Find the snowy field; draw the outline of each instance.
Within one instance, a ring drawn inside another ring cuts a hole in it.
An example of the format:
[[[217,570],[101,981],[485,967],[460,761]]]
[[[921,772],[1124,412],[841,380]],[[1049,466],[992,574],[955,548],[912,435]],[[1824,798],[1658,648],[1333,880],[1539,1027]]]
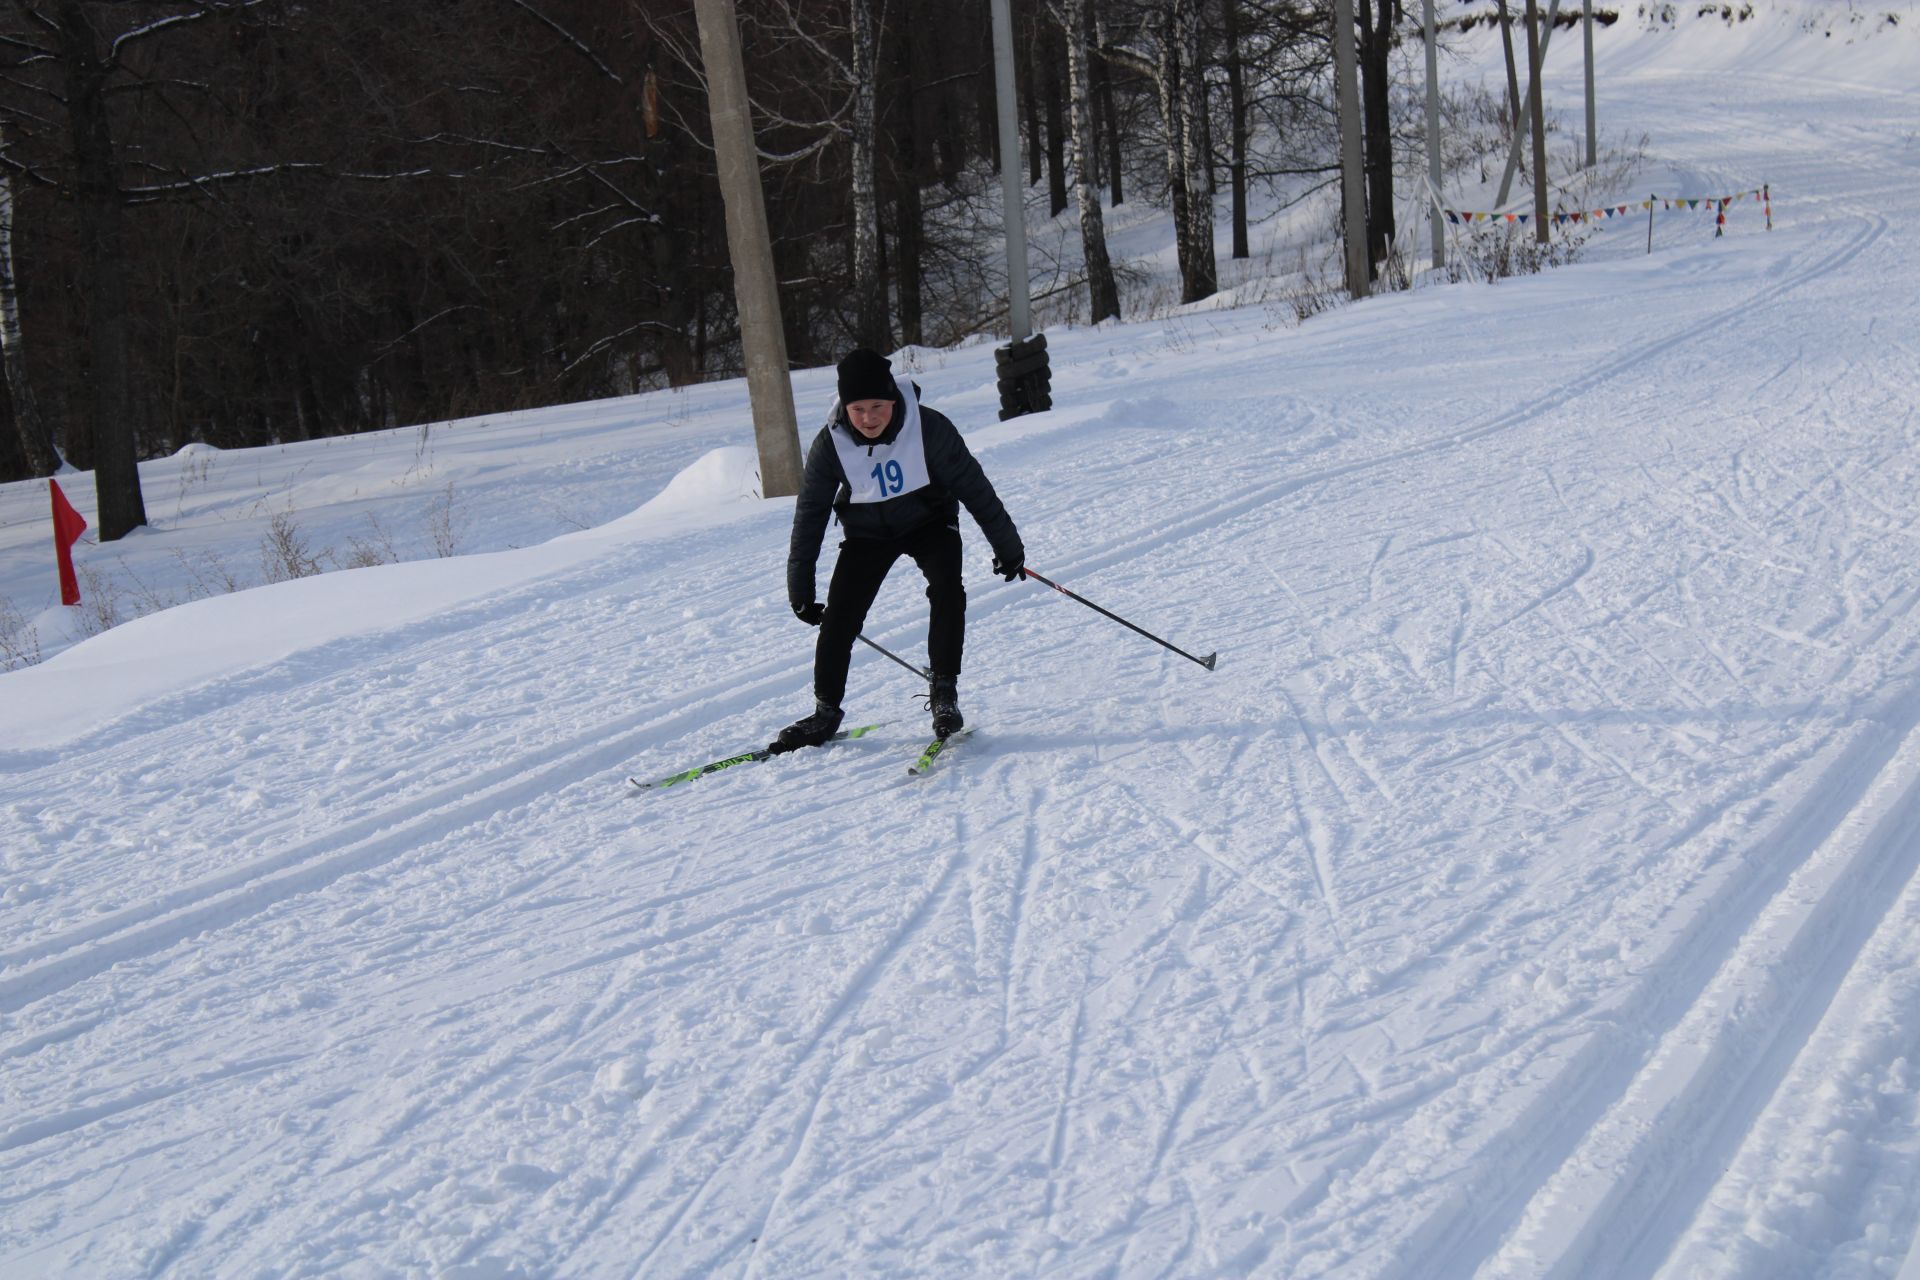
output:
[[[880,733],[644,795],[625,785],[761,742],[807,707],[811,638],[783,601],[790,501],[757,502],[741,384],[244,454],[198,451],[144,468],[152,528],[80,559],[184,599],[196,574],[259,569],[262,526],[289,512],[315,552],[377,536],[412,560],[213,596],[124,625],[0,678],[0,1276],[617,1276],[1920,1277],[1920,93],[1920,13],[1902,3],[1897,27],[1828,4],[1599,35],[1602,129],[1639,135],[1669,194],[1706,196],[1772,184],[1774,231],[1748,203],[1717,241],[1705,216],[1602,232],[1581,264],[1543,276],[1385,296],[1305,323],[1264,305],[1053,334],[1056,412],[996,424],[990,346],[912,354],[927,400],[960,422],[1045,574],[1199,652],[1220,651],[1210,674],[1038,586],[1000,583],[970,522],[966,712],[981,729],[924,781],[904,775],[927,730],[912,678],[869,650],[856,652],[848,713]],[[0,488],[0,590],[30,619],[52,603],[44,484]],[[867,634],[922,655],[925,598],[896,570]],[[1548,96],[1578,120],[1577,41],[1563,37]],[[795,378],[808,432],[830,398],[830,373]],[[1451,76],[1498,74],[1487,42]],[[90,477],[66,485],[91,517]]]

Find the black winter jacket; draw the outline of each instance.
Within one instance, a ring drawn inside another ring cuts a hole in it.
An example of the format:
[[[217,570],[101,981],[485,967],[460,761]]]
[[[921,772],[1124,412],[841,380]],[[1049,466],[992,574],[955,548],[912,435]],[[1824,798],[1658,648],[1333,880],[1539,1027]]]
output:
[[[981,468],[950,419],[922,403],[918,406],[930,484],[881,502],[851,503],[849,487],[831,433],[836,431],[863,447],[870,443],[853,428],[843,407],[836,405],[833,417],[818,433],[809,448],[794,518],[787,569],[789,602],[796,610],[816,600],[816,563],[830,516],[837,515],[849,539],[893,540],[936,522],[957,528],[959,504],[964,503],[1002,563],[1017,564],[1024,560],[1024,548],[1015,526]],[[896,394],[894,416],[887,429],[873,444],[890,443],[904,427],[906,416],[903,398]]]

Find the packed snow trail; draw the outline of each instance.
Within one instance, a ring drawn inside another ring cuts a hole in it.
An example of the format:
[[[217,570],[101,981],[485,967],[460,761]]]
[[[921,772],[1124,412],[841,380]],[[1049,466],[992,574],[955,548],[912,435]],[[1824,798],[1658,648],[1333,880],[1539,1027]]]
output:
[[[1882,90],[1864,121],[1852,86],[1766,78],[1716,44],[1614,29],[1601,45],[1605,118],[1649,122],[1662,158],[1705,175],[1774,183],[1776,232],[1675,227],[1653,258],[1602,241],[1590,264],[1538,278],[1380,298],[1287,331],[1255,308],[1054,336],[1057,413],[991,426],[992,359],[976,347],[924,372],[928,396],[963,424],[1044,573],[1220,662],[1209,674],[1037,586],[988,580],[977,534],[963,705],[981,731],[925,780],[901,776],[925,740],[908,677],[875,654],[856,655],[849,715],[896,727],[647,795],[624,784],[765,740],[804,705],[812,639],[779,599],[788,507],[760,503],[719,521],[610,532],[435,617],[351,636],[148,703],[63,745],[0,756],[7,878],[0,927],[0,1270],[30,1274],[1378,1276],[1875,1275],[1913,1247],[1920,1137],[1914,1102],[1920,694],[1919,234],[1896,210],[1920,206],[1920,98]],[[868,633],[911,655],[926,606],[912,574],[895,573]],[[1810,38],[1767,30],[1731,40],[1800,51]]]

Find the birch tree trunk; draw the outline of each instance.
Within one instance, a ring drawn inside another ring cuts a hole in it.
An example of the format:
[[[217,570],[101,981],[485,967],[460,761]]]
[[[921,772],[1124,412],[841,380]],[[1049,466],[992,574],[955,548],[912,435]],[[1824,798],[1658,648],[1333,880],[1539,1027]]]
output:
[[[1250,258],[1247,198],[1247,155],[1249,133],[1245,86],[1245,71],[1241,56],[1240,29],[1241,20],[1239,0],[1226,0],[1225,25],[1227,44],[1226,66],[1230,99],[1230,174],[1232,229],[1231,258],[1242,260]]]
[[[0,355],[11,400],[17,433],[24,458],[32,476],[51,476],[59,469],[60,460],[38,410],[25,367],[13,251],[14,202],[10,172],[0,168]]]
[[[881,274],[877,188],[875,166],[878,67],[872,0],[851,0],[851,34],[853,89],[852,136],[852,199],[856,338],[859,344],[883,352],[891,346],[885,291]]]
[[[1187,195],[1185,222],[1189,270],[1183,273],[1183,302],[1193,302],[1213,295],[1217,289],[1210,153],[1207,144],[1207,89],[1201,58],[1201,0],[1174,0],[1180,71],[1178,83],[1181,145]]]
[[[1176,237],[1176,254],[1184,294],[1193,275],[1191,238],[1189,232],[1187,169],[1183,147],[1181,75],[1176,4],[1169,0],[1161,9],[1160,36],[1156,53],[1155,77],[1159,108],[1164,127],[1169,191]]]
[[[1074,195],[1077,202],[1091,304],[1090,322],[1096,324],[1104,319],[1121,315],[1116,284],[1104,236],[1104,219],[1094,177],[1095,149],[1089,73],[1088,42],[1091,30],[1091,0],[1066,0],[1065,9],[1061,14],[1068,67]]]

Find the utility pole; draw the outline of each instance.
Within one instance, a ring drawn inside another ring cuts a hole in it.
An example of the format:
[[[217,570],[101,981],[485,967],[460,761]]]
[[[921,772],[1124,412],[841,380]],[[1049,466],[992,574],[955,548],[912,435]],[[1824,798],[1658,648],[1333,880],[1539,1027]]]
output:
[[[1369,265],[1365,228],[1365,200],[1361,152],[1361,129],[1352,0],[1335,0],[1333,11],[1339,133],[1340,131],[1346,282],[1351,297],[1357,300],[1369,296]]]
[[[1031,308],[1023,191],[1020,180],[1021,157],[1012,25],[1008,0],[991,0],[992,35],[995,58],[995,86],[1000,146],[1004,225],[1008,273],[1011,337],[1016,344],[1031,336]]]
[[[1583,0],[1586,128],[1586,167],[1590,169],[1597,166],[1594,48],[1594,25],[1592,0]]]
[[[696,10],[728,240],[764,498],[791,496],[799,492],[802,468],[778,288],[733,0],[695,0]]]
[[[1027,252],[1013,37],[1009,0],[990,0],[1003,203],[1003,220],[1008,268],[1010,343],[995,350],[1001,420],[1051,409],[1050,366],[1045,335],[1032,333],[1030,287]]]
[[[1444,266],[1445,245],[1439,196],[1442,183],[1442,165],[1439,114],[1440,97],[1437,80],[1437,54],[1434,0],[1423,0],[1423,14],[1426,72],[1426,116],[1429,183],[1429,221],[1431,230],[1432,264],[1436,271]]]
[[[1526,0],[1527,39],[1531,81],[1528,107],[1533,140],[1534,178],[1534,214],[1537,242],[1545,246],[1549,241],[1548,223],[1546,149],[1544,134],[1541,75],[1541,45],[1537,0]]]

